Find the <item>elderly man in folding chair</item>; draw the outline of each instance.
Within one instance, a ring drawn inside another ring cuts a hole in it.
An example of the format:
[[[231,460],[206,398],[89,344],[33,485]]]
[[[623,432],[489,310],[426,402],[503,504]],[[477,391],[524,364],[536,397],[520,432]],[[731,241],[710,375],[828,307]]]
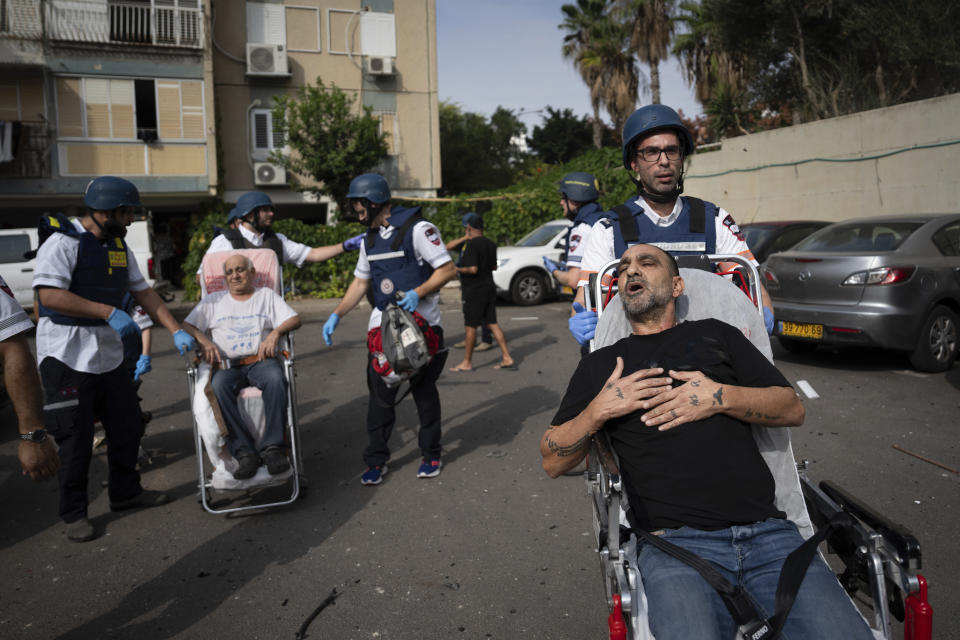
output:
[[[639,537],[637,561],[648,601],[650,628],[657,640],[676,638],[734,638],[738,626],[725,601],[695,567],[660,549],[663,540],[702,557],[732,585],[741,587],[762,620],[784,614],[783,638],[872,638],[871,633],[825,562],[814,554],[788,614],[778,610],[778,581],[785,558],[804,542],[795,524],[775,507],[775,484],[752,436],[749,422],[775,427],[799,426],[804,420],[804,408],[784,376],[734,327],[714,319],[677,323],[675,302],[685,288],[674,258],[657,247],[636,244],[625,252],[618,267],[619,291],[633,335],[583,358],[572,378],[557,413],[540,442],[544,469],[555,478],[584,459],[592,435],[605,428],[617,453],[629,503],[628,520]]]
[[[301,323],[299,316],[276,292],[267,287],[255,288],[256,273],[252,261],[244,255],[233,255],[224,262],[227,290],[208,294],[187,317],[183,326],[197,340],[203,359],[217,367],[211,383],[228,432],[226,444],[239,465],[232,475],[239,480],[252,478],[261,464],[265,464],[270,475],[279,475],[291,467],[284,451],[284,430],[287,412],[287,390],[283,370],[277,358],[279,352],[278,343],[282,335],[299,327]],[[259,387],[263,396],[266,427],[258,447],[243,421],[237,399],[238,391],[247,386]]]

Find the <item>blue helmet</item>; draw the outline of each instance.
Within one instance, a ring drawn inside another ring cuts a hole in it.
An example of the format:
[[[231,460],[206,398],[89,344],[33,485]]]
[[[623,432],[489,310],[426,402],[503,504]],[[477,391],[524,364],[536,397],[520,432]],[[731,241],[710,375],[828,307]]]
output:
[[[640,108],[633,112],[627,120],[623,128],[623,142],[622,147],[624,167],[630,172],[631,148],[637,138],[662,129],[671,129],[676,131],[685,155],[693,155],[695,148],[693,139],[686,127],[675,110],[668,106],[659,104],[652,104]]]
[[[235,207],[229,212],[227,220],[228,225],[237,219],[242,218],[255,209],[264,206],[273,206],[272,200],[266,193],[259,191],[251,191],[242,195],[238,200]]]
[[[138,189],[132,182],[122,178],[111,176],[102,176],[89,181],[84,193],[84,203],[90,209],[98,211],[109,211],[125,206],[132,206],[137,207],[141,206]]]
[[[389,186],[386,180],[381,175],[369,173],[357,176],[351,181],[347,197],[348,198],[366,199],[375,204],[385,204],[390,200],[391,194]]]
[[[571,172],[564,176],[560,182],[560,186],[559,191],[569,199],[578,202],[591,202],[599,199],[599,185],[598,181],[592,174],[584,172]]]

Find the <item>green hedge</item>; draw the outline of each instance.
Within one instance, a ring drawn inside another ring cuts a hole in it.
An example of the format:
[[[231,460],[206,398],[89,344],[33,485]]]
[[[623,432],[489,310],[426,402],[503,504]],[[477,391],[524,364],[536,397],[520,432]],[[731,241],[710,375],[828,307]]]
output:
[[[512,244],[541,224],[562,217],[557,186],[562,176],[571,171],[585,171],[594,174],[601,183],[601,204],[608,209],[623,202],[636,191],[621,163],[620,148],[607,148],[588,152],[561,166],[549,165],[535,166],[512,186],[495,191],[464,194],[448,202],[434,202],[406,201],[399,197],[394,200],[404,206],[421,205],[426,217],[438,227],[445,242],[463,234],[461,223],[462,213],[475,210],[483,216],[486,235],[501,245]],[[299,270],[291,264],[284,267],[285,282],[294,285],[297,294],[323,298],[340,298],[351,281],[357,253],[351,252],[325,262],[308,264]],[[188,254],[184,267],[184,286],[188,299],[198,299],[198,289],[194,276],[204,253],[212,240],[215,226],[225,226],[227,208],[221,201],[195,216]],[[315,247],[338,243],[363,231],[363,227],[356,223],[341,223],[331,226],[306,224],[297,220],[278,219],[273,228],[293,240]]]

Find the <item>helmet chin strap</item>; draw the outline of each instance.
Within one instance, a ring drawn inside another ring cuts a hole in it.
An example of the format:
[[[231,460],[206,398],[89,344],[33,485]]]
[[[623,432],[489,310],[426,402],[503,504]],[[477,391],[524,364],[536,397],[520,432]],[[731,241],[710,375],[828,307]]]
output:
[[[675,189],[670,194],[659,194],[651,193],[645,190],[641,182],[631,175],[631,178],[637,189],[638,196],[655,203],[664,204],[675,202],[683,191],[683,176],[682,172]]]
[[[107,213],[108,220],[107,224],[101,224],[92,213],[91,211],[90,218],[99,229],[105,240],[117,237],[118,238],[124,238],[126,229],[122,224],[117,223],[111,224],[113,222],[112,213]]]

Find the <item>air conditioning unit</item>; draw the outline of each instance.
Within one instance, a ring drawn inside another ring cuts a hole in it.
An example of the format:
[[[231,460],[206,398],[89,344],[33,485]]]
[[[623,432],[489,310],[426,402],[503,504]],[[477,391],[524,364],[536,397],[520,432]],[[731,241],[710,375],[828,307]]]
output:
[[[276,164],[265,162],[254,162],[254,181],[256,186],[286,186],[286,172],[284,168]]]
[[[371,56],[366,58],[366,72],[371,75],[390,76],[395,75],[394,60],[392,57],[377,57]]]
[[[246,55],[247,63],[246,75],[251,76],[289,76],[287,54],[284,45],[247,43]]]

